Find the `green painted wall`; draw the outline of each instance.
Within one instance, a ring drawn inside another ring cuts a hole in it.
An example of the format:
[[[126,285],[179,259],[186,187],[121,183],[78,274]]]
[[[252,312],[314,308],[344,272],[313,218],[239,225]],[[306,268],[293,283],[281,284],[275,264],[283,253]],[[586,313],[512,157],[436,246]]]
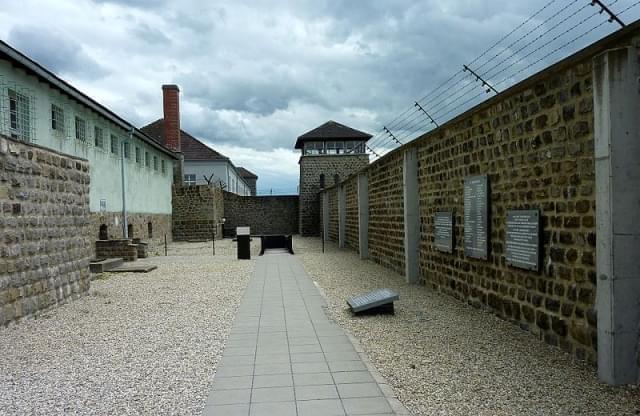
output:
[[[124,139],[128,140],[128,132],[95,112],[34,77],[14,67],[7,60],[0,60],[0,133],[11,136],[9,113],[9,89],[29,98],[29,132],[31,142],[69,154],[88,159],[90,163],[91,180],[90,191],[90,211],[100,212],[100,200],[106,200],[106,212],[117,212],[122,210],[121,177],[121,145],[117,154],[112,153],[110,147],[111,134],[118,138],[118,144]],[[171,190],[174,159],[138,138],[134,137],[130,147],[130,157],[125,159],[126,176],[127,210],[131,213],[171,214]],[[52,103],[61,108],[64,114],[64,129],[53,130],[51,107]],[[76,139],[75,117],[85,120],[86,128],[86,138],[84,142]],[[94,126],[100,127],[103,132],[103,148],[95,147]],[[141,160],[139,164],[135,161],[135,147],[140,148]],[[150,166],[145,166],[145,153],[149,154]],[[154,167],[154,156],[157,161],[157,171]],[[162,173],[162,160],[166,169]]]

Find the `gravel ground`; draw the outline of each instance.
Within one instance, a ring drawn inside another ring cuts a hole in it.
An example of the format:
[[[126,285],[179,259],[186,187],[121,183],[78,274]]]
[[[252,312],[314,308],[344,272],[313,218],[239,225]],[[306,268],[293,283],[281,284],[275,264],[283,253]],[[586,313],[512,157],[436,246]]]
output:
[[[445,295],[434,293],[423,287],[407,285],[402,277],[369,261],[361,261],[353,251],[337,249],[334,244],[327,245],[325,254],[321,253],[319,239],[298,238],[294,242],[294,249],[312,278],[323,288],[329,299],[329,308],[331,316],[359,340],[371,360],[394,388],[400,400],[416,415],[640,415],[640,389],[633,387],[614,388],[598,383],[594,368],[575,361],[567,354],[540,341],[532,335],[489,313],[480,311]],[[380,287],[390,287],[400,294],[395,316],[352,317],[344,301],[347,297]]]
[[[171,244],[170,252],[176,255],[143,259],[158,265],[158,269],[146,274],[102,274],[99,280],[94,280],[88,295],[29,320],[0,329],[0,415],[200,415],[239,301],[243,295],[254,261],[238,261],[227,253],[235,253],[235,244],[226,240],[217,242],[218,256],[202,255],[210,244]]]

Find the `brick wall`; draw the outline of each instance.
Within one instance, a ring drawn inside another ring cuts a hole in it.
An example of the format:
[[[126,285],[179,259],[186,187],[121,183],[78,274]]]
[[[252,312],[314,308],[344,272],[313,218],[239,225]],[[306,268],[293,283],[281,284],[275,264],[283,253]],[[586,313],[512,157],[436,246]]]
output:
[[[331,187],[327,192],[328,197],[329,217],[328,239],[334,241],[338,241],[339,234],[338,223],[338,193],[336,187]]]
[[[172,197],[172,232],[174,241],[196,241],[211,240],[215,232],[216,238],[222,238],[222,231],[221,220],[224,216],[223,191],[217,187],[206,185],[178,186],[174,185]]]
[[[344,182],[346,203],[345,240],[346,247],[347,246],[357,250],[359,249],[358,217],[357,181],[358,176],[354,175]]]
[[[368,165],[369,159],[368,155],[343,155],[324,155],[302,156],[299,161],[300,169],[300,209],[299,220],[300,224],[299,229],[300,234],[304,236],[320,236],[320,202],[318,194],[321,190],[320,185],[320,175],[325,174],[325,187],[335,186],[334,175],[337,174],[341,180],[362,169]]]
[[[226,219],[225,228],[234,233],[237,226],[250,226],[252,235],[264,234],[298,234],[299,199],[298,195],[288,196],[241,196],[224,191],[224,202]]]
[[[80,295],[88,290],[90,285],[89,262],[91,251],[89,224],[89,166],[87,161],[58,153],[36,146],[14,141],[0,136],[0,205],[3,211],[0,220],[0,326],[30,316]]]
[[[372,260],[404,274],[402,153],[410,146],[417,148],[420,210],[420,271],[422,283],[479,308],[485,308],[531,332],[549,344],[559,347],[578,358],[595,364],[597,341],[595,298],[597,280],[595,264],[596,223],[592,77],[592,58],[606,49],[627,45],[633,33],[606,39],[526,80],[407,145],[386,155],[361,172],[369,177],[369,255]],[[540,273],[507,266],[505,258],[505,221],[507,209],[539,209],[542,216],[542,269]],[[464,216],[463,186],[465,176],[488,175],[490,182],[490,253],[487,261],[465,257],[463,248]],[[453,210],[455,215],[455,249],[451,255],[434,248],[434,213],[443,210]]]
[[[371,259],[402,274],[404,273],[404,222],[403,217],[404,213],[402,164],[403,160],[402,153],[397,152],[372,165],[368,170],[369,176],[369,253]]]

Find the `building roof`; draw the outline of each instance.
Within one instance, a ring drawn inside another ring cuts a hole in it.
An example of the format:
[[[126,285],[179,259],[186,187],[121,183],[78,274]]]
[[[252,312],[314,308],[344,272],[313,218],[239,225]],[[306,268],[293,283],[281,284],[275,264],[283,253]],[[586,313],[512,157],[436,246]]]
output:
[[[22,53],[0,40],[0,59],[5,59],[11,62],[16,67],[25,70],[28,74],[36,76],[39,80],[58,90],[112,122],[127,131],[133,130],[134,136],[166,154],[174,159],[179,159],[176,154],[161,143],[154,140],[130,123],[90,97],[86,95],[77,89]]]
[[[196,160],[200,161],[215,160],[229,160],[229,158],[216,151],[205,144],[188,133],[181,129],[181,151],[184,156],[184,160]],[[164,142],[164,119],[161,118],[145,126],[140,129],[156,141],[160,143]]]
[[[240,176],[244,178],[251,179],[258,179],[258,176],[253,173],[245,168],[243,167],[237,167],[236,169]]]
[[[305,133],[297,138],[295,146],[296,149],[302,149],[304,141],[315,141],[337,139],[357,139],[366,141],[372,137],[372,135],[352,128],[337,122],[331,120],[318,127]]]

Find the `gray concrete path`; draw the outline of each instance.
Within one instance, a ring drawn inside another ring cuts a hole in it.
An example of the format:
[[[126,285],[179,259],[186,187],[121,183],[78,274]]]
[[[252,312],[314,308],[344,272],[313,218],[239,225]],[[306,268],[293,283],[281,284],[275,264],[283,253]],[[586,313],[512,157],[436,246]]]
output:
[[[395,399],[388,397],[390,388],[375,381],[381,381],[375,370],[370,371],[366,362],[341,328],[327,318],[323,308],[326,302],[295,256],[285,254],[264,255],[257,260],[255,270],[239,308],[204,410],[204,415],[227,416],[300,416],[381,415],[406,414]]]

